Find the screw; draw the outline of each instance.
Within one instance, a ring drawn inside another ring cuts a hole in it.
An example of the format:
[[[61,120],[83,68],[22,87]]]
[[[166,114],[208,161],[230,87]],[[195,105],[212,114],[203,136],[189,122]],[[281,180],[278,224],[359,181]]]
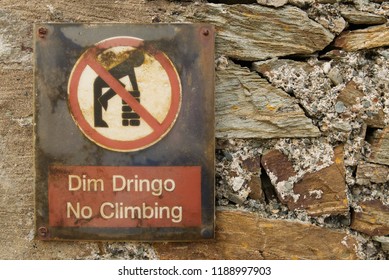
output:
[[[211,238],[213,235],[213,231],[208,228],[203,228],[201,231],[201,236],[204,238]]]
[[[202,33],[204,36],[208,36],[210,33],[208,29],[204,29]]]
[[[48,229],[45,227],[40,227],[38,230],[39,235],[42,237],[46,237],[48,232]]]
[[[45,36],[46,36],[48,32],[47,28],[41,27],[38,29],[38,36],[41,38],[45,38]]]

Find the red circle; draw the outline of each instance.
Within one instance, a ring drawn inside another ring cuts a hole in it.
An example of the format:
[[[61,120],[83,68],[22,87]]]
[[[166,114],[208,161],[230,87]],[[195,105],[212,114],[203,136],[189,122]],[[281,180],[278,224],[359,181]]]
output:
[[[86,137],[93,141],[98,145],[107,149],[117,151],[134,151],[143,149],[149,147],[157,142],[168,133],[174,124],[179,112],[181,105],[181,86],[179,77],[175,68],[170,60],[163,52],[153,49],[146,50],[147,54],[155,58],[161,65],[166,72],[171,86],[171,104],[168,112],[165,118],[158,127],[151,127],[154,131],[140,139],[132,140],[116,140],[105,137],[93,128],[86,120],[83,114],[78,101],[78,89],[80,78],[88,63],[88,57],[96,57],[96,52],[119,46],[128,46],[138,48],[143,46],[143,40],[138,38],[128,37],[115,37],[104,40],[98,43],[93,47],[84,52],[74,67],[70,76],[68,87],[69,101],[69,106],[74,120]]]

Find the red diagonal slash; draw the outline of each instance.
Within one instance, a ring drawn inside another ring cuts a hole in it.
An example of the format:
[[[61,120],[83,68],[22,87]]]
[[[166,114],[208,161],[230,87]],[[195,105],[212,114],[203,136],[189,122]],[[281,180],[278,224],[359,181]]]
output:
[[[85,56],[86,63],[95,71],[97,75],[101,77],[110,87],[114,91],[150,126],[154,131],[160,130],[161,125],[157,119],[153,116],[124,88],[121,83],[117,80],[102,66],[95,60],[94,55],[91,53]]]

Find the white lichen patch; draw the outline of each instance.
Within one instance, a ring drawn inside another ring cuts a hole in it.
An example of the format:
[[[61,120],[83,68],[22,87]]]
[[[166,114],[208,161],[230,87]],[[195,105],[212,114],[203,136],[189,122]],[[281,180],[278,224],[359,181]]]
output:
[[[295,194],[293,188],[295,183],[298,181],[297,176],[292,176],[288,178],[288,180],[279,181],[278,177],[272,172],[271,171],[267,171],[267,175],[268,175],[272,184],[276,189],[279,196],[284,200],[288,198],[292,198],[294,201],[296,203],[300,197],[300,194]]]
[[[349,53],[343,58],[338,63],[340,69],[344,75],[346,81],[353,81],[358,85],[358,89],[362,91],[365,96],[360,99],[360,103],[355,106],[351,111],[350,118],[353,119],[360,117],[362,119],[366,119],[374,116],[378,114],[379,110],[384,110],[385,114],[385,121],[387,125],[389,121],[388,116],[389,95],[388,97],[389,82],[389,78],[387,74],[389,70],[388,52],[384,49],[379,49],[376,51],[368,51],[370,50],[354,53]]]
[[[321,190],[313,190],[309,191],[309,194],[310,196],[315,198],[316,199],[321,199],[323,194],[323,191]]]
[[[341,244],[347,247],[348,249],[349,247],[349,245],[347,241],[349,240],[349,236],[347,235],[345,235],[341,242]]]
[[[0,59],[3,59],[3,57],[6,57],[10,55],[12,50],[12,48],[11,44],[7,42],[2,34],[0,34]]]
[[[281,196],[284,199],[288,197],[291,197],[295,203],[299,200],[300,196],[300,194],[295,194],[293,188],[294,184],[297,180],[296,181],[296,176],[292,176],[294,177],[290,177],[289,180],[278,182],[275,186],[277,190],[277,191]]]
[[[323,138],[316,139],[280,139],[274,147],[279,150],[288,157],[289,161],[293,164],[293,167],[297,175],[296,180],[300,179],[307,173],[312,173],[320,170],[333,164],[333,159],[334,155],[333,148],[330,144],[328,139]]]
[[[336,5],[330,4],[321,4],[317,3],[316,5],[312,5],[308,10],[308,16],[328,29],[335,34],[339,34],[346,28],[347,24],[341,15],[339,10]]]
[[[331,81],[324,72],[327,72],[328,64],[323,68],[320,62],[316,59],[312,58],[307,63],[312,66],[308,71],[302,67],[291,67],[287,63],[271,71],[269,75],[267,76],[270,82],[277,87],[281,88],[285,91],[292,94],[297,98],[299,102],[311,116],[324,116],[329,111],[333,109],[339,89],[340,88],[332,89]]]
[[[350,52],[329,61],[324,61],[314,57],[307,60],[307,62],[292,63],[288,60],[271,60],[267,62],[270,66],[269,70],[262,74],[275,86],[294,96],[321,131],[324,136],[331,140],[331,144],[338,142],[344,142],[353,137],[361,131],[365,122],[375,122],[375,125],[389,124],[389,75],[389,51],[381,47],[381,49],[356,52]],[[357,89],[362,93],[364,97],[355,97],[356,104],[345,104],[337,99],[339,94],[346,86],[351,81],[357,85]]]
[[[216,186],[217,205],[226,205],[230,202],[237,204],[242,204],[248,197],[251,191],[248,184],[253,176],[259,176],[260,172],[259,163],[260,158],[259,156],[262,152],[262,148],[253,142],[242,140],[235,140],[231,139],[221,144],[221,145],[225,146],[221,154],[217,156],[216,168],[216,172],[218,180]],[[258,170],[251,170],[251,171],[244,167],[244,161],[248,160],[257,161],[256,165],[258,165]]]
[[[32,116],[27,116],[29,117],[20,118],[16,118],[12,119],[12,120],[17,122],[19,126],[24,127],[33,125],[32,124],[33,119]]]
[[[242,177],[232,177],[231,180],[232,185],[232,189],[235,191],[237,191],[241,189],[245,181],[246,180]]]

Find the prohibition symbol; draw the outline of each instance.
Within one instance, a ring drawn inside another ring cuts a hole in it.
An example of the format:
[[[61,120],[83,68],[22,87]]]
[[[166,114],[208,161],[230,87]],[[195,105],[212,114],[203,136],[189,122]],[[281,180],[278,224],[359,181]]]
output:
[[[110,150],[126,152],[139,150],[149,147],[163,138],[173,126],[177,118],[181,104],[181,86],[178,74],[172,62],[164,53],[151,47],[146,47],[142,39],[131,37],[113,37],[100,42],[82,54],[75,65],[70,76],[68,87],[69,105],[73,119],[85,136],[98,145]]]

